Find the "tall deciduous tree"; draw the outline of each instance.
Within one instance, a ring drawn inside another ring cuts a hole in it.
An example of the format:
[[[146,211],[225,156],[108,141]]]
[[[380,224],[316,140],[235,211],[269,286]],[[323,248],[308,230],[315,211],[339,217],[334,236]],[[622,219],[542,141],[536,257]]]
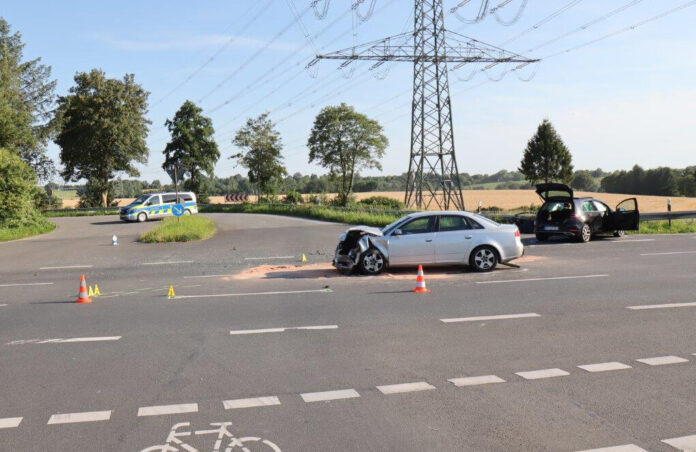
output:
[[[547,182],[555,181],[568,183],[572,180],[573,174],[572,156],[553,126],[547,118],[538,127],[536,134],[529,140],[520,166],[519,171],[524,174],[527,180],[533,185],[540,181]]]
[[[45,181],[51,178],[55,171],[53,163],[46,155],[46,145],[54,129],[50,120],[55,97],[56,82],[50,79],[51,67],[41,64],[41,59],[25,60],[23,54],[24,45],[19,32],[12,33],[8,23],[0,16],[0,145],[18,155],[33,168],[40,179]]]
[[[107,207],[111,181],[117,172],[124,172],[133,178],[140,175],[134,163],[146,163],[149,152],[145,142],[150,121],[146,119],[148,93],[135,83],[133,74],[125,75],[122,80],[107,78],[103,71],[95,69],[88,73],[79,73],[74,77],[76,85],[70,89],[70,94],[59,98],[57,120],[60,128],[55,142],[61,148],[60,157],[64,167],[61,175],[66,180],[76,181],[86,178],[95,192],[100,194],[100,205]]]
[[[364,169],[376,168],[381,170],[380,158],[384,155],[388,142],[379,123],[356,111],[352,107],[342,103],[341,105],[326,107],[316,117],[307,145],[309,149],[309,163],[316,162],[329,170],[329,175],[334,179],[340,179],[339,192],[339,200],[342,205],[347,204],[353,189],[354,180],[357,173]]]
[[[275,131],[275,126],[266,112],[258,117],[248,119],[245,125],[236,134],[233,143],[246,151],[229,157],[237,160],[239,164],[248,169],[248,176],[251,183],[256,184],[258,194],[271,194],[277,181],[288,173],[282,163],[283,159],[281,154],[282,144],[279,132]]]
[[[184,179],[184,189],[196,192],[198,198],[205,201],[208,189],[204,173],[209,177],[213,177],[214,166],[221,156],[213,136],[214,130],[211,119],[202,115],[202,109],[192,102],[187,100],[179,109],[172,120],[167,119],[165,124],[171,135],[171,140],[164,149],[165,160],[161,168],[174,176],[172,168],[177,167],[177,176]]]

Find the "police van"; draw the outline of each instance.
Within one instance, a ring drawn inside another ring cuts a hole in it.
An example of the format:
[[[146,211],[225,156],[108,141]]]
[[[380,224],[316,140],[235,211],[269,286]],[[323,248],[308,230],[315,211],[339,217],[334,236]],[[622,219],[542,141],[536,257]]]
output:
[[[176,192],[167,192],[165,193],[150,193],[141,195],[128,205],[120,208],[120,219],[124,221],[134,221],[143,222],[152,219],[156,219],[173,216],[172,207],[176,204],[181,204],[184,208],[184,215],[198,214],[196,195],[192,192],[178,192],[178,201]]]

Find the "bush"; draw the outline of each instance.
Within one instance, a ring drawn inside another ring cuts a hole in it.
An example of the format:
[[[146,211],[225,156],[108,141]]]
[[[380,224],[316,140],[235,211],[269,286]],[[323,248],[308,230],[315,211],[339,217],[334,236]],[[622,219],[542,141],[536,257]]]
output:
[[[324,193],[320,193],[322,194],[314,194],[310,195],[308,199],[308,203],[316,205],[327,205],[329,202],[328,196]]]
[[[158,225],[152,229],[140,235],[139,241],[147,243],[184,242],[199,240],[211,237],[214,233],[216,229],[215,224],[212,220],[206,217],[198,215],[192,215],[179,218],[168,217]]]
[[[302,196],[299,192],[294,190],[289,190],[286,194],[283,200],[283,203],[288,204],[303,204],[304,200]]]
[[[0,227],[16,228],[36,224],[43,220],[36,206],[36,198],[41,191],[36,184],[37,180],[35,172],[15,154],[5,149],[0,149]]]
[[[391,210],[401,210],[405,209],[405,204],[401,201],[384,196],[373,196],[362,200],[357,203],[361,205],[368,206],[374,208],[379,208]]]
[[[357,203],[356,195],[352,194],[348,196],[340,194],[334,198],[328,201],[328,205],[338,207],[345,207],[358,204]]]

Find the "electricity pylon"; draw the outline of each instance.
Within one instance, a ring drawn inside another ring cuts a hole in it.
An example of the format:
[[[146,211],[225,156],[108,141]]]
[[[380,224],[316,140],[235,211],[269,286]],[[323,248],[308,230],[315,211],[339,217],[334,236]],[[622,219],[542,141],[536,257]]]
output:
[[[518,68],[536,61],[445,29],[443,10],[443,0],[415,0],[414,31],[409,32],[323,55],[317,55],[317,59],[345,60],[340,67],[345,67],[357,60],[375,61],[370,70],[390,61],[414,62],[413,86],[411,146],[405,201],[407,206],[428,210],[431,206],[448,211],[452,203],[457,210],[464,210],[464,203],[455,153],[448,75],[448,63],[454,63],[459,67],[467,63],[487,63],[483,71],[502,63],[520,63]]]

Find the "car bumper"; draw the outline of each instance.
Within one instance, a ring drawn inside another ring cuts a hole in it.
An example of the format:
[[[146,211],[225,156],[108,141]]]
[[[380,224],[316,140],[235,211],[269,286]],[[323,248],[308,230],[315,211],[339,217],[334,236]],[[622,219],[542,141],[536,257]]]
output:
[[[137,219],[136,215],[134,214],[125,214],[121,213],[119,216],[122,221],[136,221]]]

